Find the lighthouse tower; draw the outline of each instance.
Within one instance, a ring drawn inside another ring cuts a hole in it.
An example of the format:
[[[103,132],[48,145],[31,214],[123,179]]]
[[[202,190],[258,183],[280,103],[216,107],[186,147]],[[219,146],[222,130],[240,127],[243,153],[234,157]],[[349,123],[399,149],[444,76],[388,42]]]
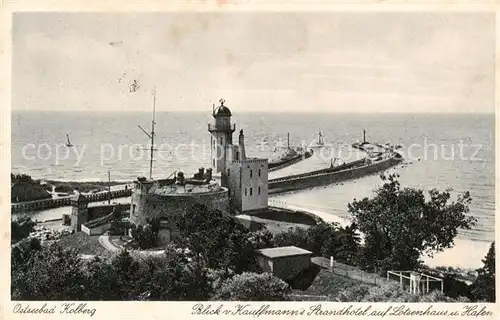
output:
[[[219,99],[220,105],[216,108],[214,108],[212,115],[214,119],[214,123],[208,125],[208,130],[211,134],[211,166],[213,169],[214,173],[221,173],[221,179],[226,171],[227,155],[227,146],[232,144],[232,135],[235,130],[235,125],[231,126],[231,117],[232,115],[230,109],[224,105],[224,99]]]

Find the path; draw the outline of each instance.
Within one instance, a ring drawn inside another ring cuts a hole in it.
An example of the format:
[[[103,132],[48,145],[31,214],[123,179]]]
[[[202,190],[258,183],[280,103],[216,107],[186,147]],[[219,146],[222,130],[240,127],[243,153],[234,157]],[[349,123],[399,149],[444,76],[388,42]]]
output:
[[[109,251],[113,252],[117,252],[121,249],[112,244],[109,240],[109,235],[101,235],[99,238],[99,242],[103,247]]]
[[[110,238],[109,240],[109,235],[104,234],[99,237],[99,243],[107,250],[114,253],[119,251],[123,248],[122,247],[118,247],[111,243]],[[140,254],[141,255],[159,255],[164,253],[164,250],[146,251],[148,250],[131,250],[131,252]]]
[[[323,211],[315,209],[309,208],[305,205],[301,205],[293,204],[283,201],[271,199],[269,201],[269,205],[285,209],[300,211],[304,211],[312,214],[318,217],[324,221],[328,223],[332,222],[333,223],[337,223],[344,227],[348,226],[352,223],[348,220],[333,214]]]

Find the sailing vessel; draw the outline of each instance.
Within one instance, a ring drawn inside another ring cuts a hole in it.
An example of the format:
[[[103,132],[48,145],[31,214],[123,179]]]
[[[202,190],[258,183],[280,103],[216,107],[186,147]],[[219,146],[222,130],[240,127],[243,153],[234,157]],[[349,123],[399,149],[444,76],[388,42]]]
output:
[[[324,145],[324,139],[321,131],[319,131],[318,138],[318,142],[312,147],[315,148],[320,148],[324,147],[325,143]]]
[[[69,147],[73,147],[73,146],[70,141],[69,134],[66,134],[67,139],[66,146]]]
[[[287,137],[287,145],[283,151],[279,152],[277,147],[274,152],[278,151],[278,156],[272,157],[269,161],[268,167],[270,172],[289,166],[295,163],[308,158],[312,156],[313,153],[312,150],[305,150],[299,147],[294,148],[290,147],[290,136],[288,132]]]

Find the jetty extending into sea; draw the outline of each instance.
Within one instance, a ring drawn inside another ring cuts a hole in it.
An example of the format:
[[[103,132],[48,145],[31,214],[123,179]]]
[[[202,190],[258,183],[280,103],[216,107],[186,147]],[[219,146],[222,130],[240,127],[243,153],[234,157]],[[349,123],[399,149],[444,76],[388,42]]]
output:
[[[390,148],[385,148],[377,144],[370,144],[365,141],[363,144],[353,144],[353,147],[361,150],[367,152],[368,156],[360,159],[345,163],[340,165],[318,170],[271,179],[268,186],[269,194],[277,194],[285,192],[294,191],[332,184],[354,179],[384,171],[402,162],[404,158],[401,155]],[[11,204],[11,212],[14,213],[36,211],[59,207],[70,206],[70,196],[53,199],[48,199],[33,201],[14,203]],[[90,202],[104,201],[110,199],[128,197],[131,195],[131,189],[124,185],[120,186],[115,186],[113,191],[88,194],[86,196]],[[384,151],[375,153],[376,158],[370,157],[369,152],[373,145]]]

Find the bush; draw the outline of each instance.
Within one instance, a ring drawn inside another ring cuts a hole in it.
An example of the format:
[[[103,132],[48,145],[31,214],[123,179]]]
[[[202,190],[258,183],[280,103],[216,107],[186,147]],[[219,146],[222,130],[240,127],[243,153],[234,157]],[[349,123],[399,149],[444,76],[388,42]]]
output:
[[[277,301],[288,300],[287,296],[292,292],[288,284],[280,279],[268,273],[259,274],[246,272],[239,275],[237,275],[225,281],[220,289],[219,288],[212,298],[212,300],[245,301]]]
[[[390,282],[377,286],[369,287],[361,285],[346,289],[338,294],[335,300],[341,302],[469,302],[468,298],[460,296],[455,299],[447,296],[439,291],[434,291],[427,294],[412,294],[407,291],[407,289],[403,289],[399,284]]]

